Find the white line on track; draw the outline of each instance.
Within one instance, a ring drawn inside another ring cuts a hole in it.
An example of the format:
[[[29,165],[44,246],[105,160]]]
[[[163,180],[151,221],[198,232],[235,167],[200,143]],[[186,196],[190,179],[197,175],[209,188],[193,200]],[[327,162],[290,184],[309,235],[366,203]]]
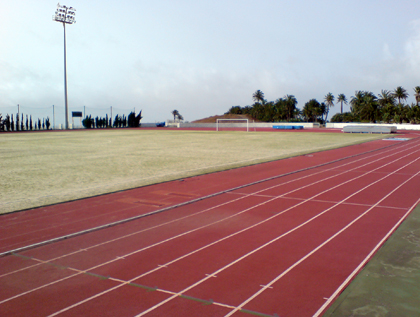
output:
[[[354,277],[363,267],[368,261],[375,253],[385,242],[391,235],[408,216],[415,207],[420,203],[420,199],[418,199],[405,214],[383,238],[372,250],[358,266],[353,271],[346,279],[327,300],[312,317],[318,317],[332,302],[341,292],[344,288]]]
[[[353,161],[342,164],[338,166],[327,169],[310,174],[276,185],[251,193],[239,198],[208,208],[187,216],[178,218],[164,223],[141,230],[113,239],[82,249],[57,257],[47,260],[48,261],[54,261],[69,256],[74,255],[82,251],[87,251],[90,249],[105,245],[137,234],[143,233],[146,231],[154,229],[195,216],[222,206],[229,204],[248,197],[256,195],[261,192],[281,186],[320,174],[329,171],[336,170],[341,167],[353,164],[357,162],[371,158],[376,156],[383,155],[383,153],[392,152],[392,155],[383,156],[375,160],[361,166],[365,166],[397,154],[410,150],[412,148],[405,149],[396,153],[394,148],[365,157],[359,158]],[[43,264],[46,262],[41,260],[39,263],[17,270],[0,275],[0,278],[12,274]],[[334,177],[361,167],[357,167],[334,176]],[[398,148],[404,148],[410,145],[404,144]],[[309,186],[324,181],[320,180],[316,182],[309,185]],[[34,257],[33,261],[38,261]],[[296,189],[298,190],[304,188],[304,187]],[[329,179],[327,178],[323,180]],[[292,191],[288,193],[294,192]]]
[[[346,205],[361,206],[368,207],[373,206],[369,204],[364,204],[348,202],[349,203],[343,203]],[[406,210],[407,208],[398,207],[381,205],[380,207],[389,209]],[[333,204],[337,203],[337,201],[327,200],[320,200],[314,199],[313,202],[329,203]],[[283,199],[292,200],[305,200],[305,198],[293,197],[283,197]],[[257,194],[252,196],[264,197],[269,198],[275,197],[277,196],[271,195],[261,195]]]
[[[294,208],[307,202],[320,195],[345,184],[393,163],[413,154],[414,152],[412,152],[390,162],[389,162],[366,173],[328,189],[322,192],[283,211],[282,212],[256,224],[221,239],[205,246],[179,258],[165,264],[165,265],[169,265],[220,242],[268,221]],[[244,210],[234,215],[207,225],[200,227],[179,235],[162,241],[155,244],[133,252],[123,256],[125,257],[137,253],[187,234],[209,226],[233,217],[255,208],[295,191],[326,180],[324,179],[308,185],[304,186],[298,189],[296,189],[265,202]],[[86,272],[116,261],[116,259],[114,259],[93,267],[86,270],[80,270],[69,268],[78,273],[69,276],[60,280],[55,281],[33,289],[11,297],[0,302],[0,304],[41,289],[72,277],[82,274]],[[156,268],[139,276],[138,276],[123,284],[119,285],[76,304],[68,307],[60,313],[97,297],[122,286],[132,282],[137,279],[161,269],[161,267]],[[380,157],[382,158],[363,165],[361,166],[367,165],[380,160],[385,157]],[[319,215],[308,220],[305,224],[320,216]],[[304,225],[303,224],[292,230],[289,233]],[[45,264],[48,261],[37,260]],[[343,172],[336,175],[337,176],[345,173]],[[359,167],[353,168],[354,169],[361,168]],[[328,179],[335,176],[325,178]],[[329,210],[328,208],[324,213]],[[50,316],[56,316],[54,314]],[[351,169],[347,171],[353,170]],[[213,207],[209,209],[215,208]]]
[[[400,188],[407,183],[416,176],[420,174],[420,171],[396,187],[371,207],[361,214],[356,218],[321,244],[292,265],[284,271],[259,291],[254,294],[234,309],[234,310],[224,316],[227,317],[232,316],[232,315],[254,299],[279,280],[293,269],[327,244],[359,220],[380,204],[383,201]],[[404,219],[409,212],[408,210],[404,217]],[[355,269],[358,271],[361,268],[359,267]],[[394,228],[390,230],[393,232]],[[416,161],[420,159],[419,157]]]
[[[246,258],[278,240],[302,227],[317,218],[324,214],[328,211],[336,207],[340,203],[327,209],[315,216],[292,229],[287,232],[246,254],[225,266],[219,269],[211,274],[218,274],[223,271]],[[144,316],[146,314],[171,301],[177,297],[201,284],[209,279],[209,277],[206,277],[189,286],[172,296],[151,307],[150,308],[135,316],[136,317]],[[395,171],[368,185],[347,197],[343,201],[347,200],[371,186],[385,179],[394,174],[398,171],[410,165],[420,159],[420,156],[417,159],[401,167]],[[373,208],[367,209],[369,210],[374,209]],[[355,219],[360,219],[360,216],[357,218]],[[393,192],[397,189],[395,189],[391,192]],[[379,201],[381,201],[386,198],[384,198]],[[231,316],[229,314],[225,316]],[[389,193],[386,197],[390,195]],[[241,308],[239,306],[238,310]],[[271,284],[268,285],[271,286]]]
[[[13,297],[0,302],[0,304],[20,296],[23,295],[27,294],[33,291],[38,290],[44,287],[52,285],[61,281],[80,274],[85,273],[89,270],[108,264],[115,261],[116,260],[112,260],[102,264],[89,269],[84,271],[80,271],[76,269],[73,270],[80,272],[78,273],[67,277],[63,279],[52,282],[40,287],[34,289],[15,296]],[[166,265],[173,263],[179,260],[208,247],[215,244],[228,238],[229,237],[225,237],[225,238],[203,247],[198,250],[195,251],[178,259],[165,264]],[[406,157],[413,154],[411,153],[408,154],[391,162],[385,164],[371,171],[364,174],[365,175],[366,175],[376,170],[400,160],[405,157]],[[316,195],[312,197],[314,197],[318,196],[324,193],[340,186],[353,180],[349,180],[341,184],[336,186]],[[237,233],[232,234],[230,237],[245,231],[260,224],[261,223],[254,225],[251,227],[244,229]],[[132,253],[128,254],[129,255],[136,253],[149,248],[153,246],[150,246],[143,249],[136,251]],[[154,245],[156,245],[174,239],[175,237],[173,237]],[[254,208],[263,204],[259,204],[259,205],[251,207],[246,210],[241,212],[242,213],[246,211]],[[289,210],[305,202],[302,202],[288,209]],[[270,218],[262,222],[265,222],[279,215],[278,213],[277,215]],[[158,268],[146,273],[148,274],[155,271],[160,268]],[[122,285],[124,285],[140,277],[137,277]],[[92,299],[98,296],[103,295],[101,294],[103,293],[99,294],[89,299]],[[357,179],[363,176],[364,175],[361,175],[353,179]],[[308,186],[304,186],[301,188],[304,188],[311,185],[306,185]],[[285,184],[279,184],[281,185],[277,185],[275,186],[280,186]],[[371,161],[370,163],[364,164],[366,165],[372,163]],[[190,232],[195,231],[198,229],[195,229]],[[186,233],[179,235],[178,237],[183,235]],[[116,288],[121,286],[119,284]],[[348,164],[355,163],[353,162],[352,162]],[[302,178],[309,177],[307,176],[306,176]],[[311,198],[306,201],[313,199]],[[281,213],[288,211],[286,210]],[[359,168],[361,167],[357,167],[355,169]],[[318,182],[314,182],[316,183],[320,182],[319,180]],[[206,226],[202,226],[204,227],[208,226],[207,224]],[[264,204],[266,203],[268,202],[264,202]],[[383,159],[384,157],[380,158]],[[376,160],[379,161],[380,159]],[[267,187],[266,189],[263,190],[267,190]],[[111,291],[112,289],[108,290]],[[320,180],[323,181],[325,180]],[[216,207],[211,207],[214,208]],[[126,256],[128,255],[123,255]]]

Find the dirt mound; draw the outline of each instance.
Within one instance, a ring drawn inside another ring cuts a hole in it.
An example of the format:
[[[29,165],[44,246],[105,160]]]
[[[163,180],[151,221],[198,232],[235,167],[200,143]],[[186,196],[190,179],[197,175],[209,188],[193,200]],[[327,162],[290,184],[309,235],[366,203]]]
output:
[[[216,120],[219,119],[248,119],[250,123],[254,121],[254,119],[248,115],[236,114],[226,114],[224,115],[217,115],[201,119],[193,121],[191,122],[194,123],[216,123]],[[256,122],[258,121],[256,120],[255,120]]]

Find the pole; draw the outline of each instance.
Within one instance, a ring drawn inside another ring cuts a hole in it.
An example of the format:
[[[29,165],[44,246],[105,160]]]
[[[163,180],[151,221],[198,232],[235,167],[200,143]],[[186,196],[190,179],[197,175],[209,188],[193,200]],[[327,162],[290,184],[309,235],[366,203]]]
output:
[[[85,105],[84,108],[83,118],[85,118]]]
[[[53,104],[53,129],[55,129],[55,109]]]
[[[112,126],[112,106],[110,107],[111,113],[111,128]]]
[[[65,123],[66,129],[69,129],[68,114],[68,106],[67,87],[67,82],[66,63],[66,33],[65,24],[63,21],[64,35],[64,74],[65,92]]]

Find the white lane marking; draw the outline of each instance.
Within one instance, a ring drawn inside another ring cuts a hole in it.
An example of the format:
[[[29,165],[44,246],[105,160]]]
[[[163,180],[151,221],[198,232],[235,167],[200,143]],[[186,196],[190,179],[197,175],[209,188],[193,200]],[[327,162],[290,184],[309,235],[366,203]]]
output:
[[[374,254],[385,242],[398,227],[408,216],[415,207],[420,203],[420,199],[419,198],[406,213],[394,226],[383,238],[372,250],[359,265],[346,279],[336,290],[329,298],[327,298],[328,301],[322,305],[319,309],[312,317],[318,317],[331,303],[335,299],[354,277],[363,267]]]
[[[358,176],[351,180],[346,181],[341,184],[328,189],[294,206],[287,209],[282,212],[263,221],[250,227],[244,229],[227,237],[223,238],[218,241],[212,243],[168,263],[167,264],[173,263],[179,260],[204,249],[237,234],[241,233],[250,229],[258,225],[274,218],[285,212],[294,208],[324,193],[336,188],[370,173],[385,166],[389,165],[406,157],[407,156],[412,155],[412,152],[404,156],[387,163],[371,171],[364,174]],[[75,304],[50,316],[53,316],[59,313],[67,310],[94,298],[120,287],[126,284],[122,284],[96,295],[81,302]],[[29,291],[25,292],[4,300],[0,302],[0,304],[6,302],[10,300],[56,283],[62,280],[58,280],[51,283],[41,286]],[[276,200],[273,199],[266,202],[256,205],[241,212],[235,215],[234,216],[247,211],[271,201]],[[106,265],[115,261],[115,260],[108,261],[96,266],[89,269],[90,270]],[[146,273],[129,281],[130,282],[134,281],[140,277],[152,273],[160,268],[157,268]],[[131,253],[132,254],[137,253],[146,249],[153,247],[152,245],[147,247],[136,251]],[[177,238],[173,237],[158,243],[160,244],[165,242]],[[289,233],[304,225],[305,223],[291,230]],[[73,275],[71,276],[75,276],[84,273],[85,271]],[[318,215],[306,222],[311,221],[319,216]],[[378,161],[384,158],[383,156],[382,158],[372,162]],[[361,166],[367,165],[373,163],[371,162]],[[188,233],[184,233],[178,236],[182,236]],[[301,187],[304,188],[310,186],[310,185]],[[199,229],[195,229],[190,232],[198,230]],[[339,176],[345,172],[338,174]],[[72,270],[78,271],[76,268]],[[214,223],[220,222],[219,220]],[[235,200],[240,200],[240,198]],[[202,227],[207,227],[207,225]],[[321,182],[319,181],[314,183]],[[234,217],[232,216],[227,218]]]
[[[378,202],[356,218],[317,247],[307,254],[284,271],[269,283],[268,282],[267,287],[272,285],[275,283],[288,273],[294,268],[304,261],[331,241],[367,214],[378,205],[396,191],[411,180],[411,179],[420,174],[420,171],[405,181],[395,188],[381,199]],[[243,305],[244,306],[261,294],[267,288],[263,288],[250,297],[225,316],[226,317],[232,316],[236,312],[242,309]],[[414,161],[420,160],[419,158]]]
[[[234,261],[227,265],[214,272],[213,274],[217,274],[232,266],[245,258],[267,246],[278,240],[288,234],[296,230],[305,225],[314,219],[320,216],[335,207],[334,205],[333,207],[329,208],[316,216],[296,227],[276,238],[257,248]],[[209,279],[206,277],[184,289],[175,295],[168,298],[137,315],[134,317],[139,317],[144,315],[150,312],[163,305],[186,292],[199,285]],[[346,200],[376,183],[390,176],[409,165],[420,159],[419,157],[417,159],[407,164],[393,172],[374,182],[366,186],[360,190],[351,195],[344,200]],[[230,316],[231,314],[225,315]]]
[[[272,219],[277,216],[306,202],[304,201],[294,206],[289,208],[284,211],[261,222],[250,227],[244,229],[230,236],[226,237],[192,252],[189,254],[179,258],[174,261],[167,263],[167,265],[171,263],[175,262],[190,255],[208,247],[242,232],[246,231],[260,224]],[[328,189],[306,200],[309,201],[313,198],[318,196],[333,189],[343,185],[351,181],[359,178],[385,166],[389,165],[406,157],[407,156],[412,155],[412,152],[406,155],[393,161],[387,163],[371,171],[364,174],[358,176],[351,180],[346,181],[341,184]],[[59,313],[63,312],[99,296],[122,286],[126,284],[117,285],[117,286],[78,303],[77,303],[51,315],[54,316]],[[285,235],[296,230],[305,224],[320,216],[322,214],[319,214],[306,222],[284,234]],[[129,281],[131,282],[141,277],[151,273],[159,269],[161,268],[157,268]],[[111,260],[95,267],[88,269],[90,270],[113,262],[116,260]],[[21,295],[17,295],[12,298],[7,299],[1,302],[0,304],[9,300],[19,297]],[[259,204],[246,210],[241,212],[242,213],[263,204]],[[32,290],[38,290],[44,287],[42,286]],[[328,211],[328,210],[334,208],[332,207],[323,212],[324,213]],[[30,293],[32,291],[28,291],[23,294]],[[250,253],[256,252],[257,249],[253,251]],[[78,273],[74,275],[82,274],[83,273]],[[366,187],[366,188],[372,185],[373,183]],[[352,195],[346,198],[346,199],[350,198]],[[145,250],[151,246],[144,248]],[[172,240],[172,238],[166,240]],[[273,201],[273,199],[268,201]],[[208,276],[205,280],[209,278]],[[384,177],[384,178],[388,177],[389,176]]]
[[[330,188],[310,198],[303,202],[301,202],[294,206],[290,207],[282,212],[265,220],[244,229],[200,248],[185,255],[171,261],[164,265],[169,265],[207,248],[218,243],[238,234],[239,234],[270,220],[276,217],[285,212],[305,203],[313,198],[351,181],[353,181],[349,180],[345,182],[332,188]],[[117,289],[140,278],[157,271],[161,268],[158,267],[133,278],[125,283],[104,291],[84,300],[67,307],[48,316],[52,317],[78,306],[98,297]],[[318,214],[304,223],[277,238],[278,239],[294,231],[313,220],[320,216],[321,214]],[[413,154],[411,153],[404,156],[377,168],[378,169],[397,161],[408,156]],[[345,199],[348,199],[354,195],[362,191],[366,188],[381,180],[377,180],[364,188],[349,196]],[[200,281],[199,284],[219,273],[219,271],[216,271]],[[224,268],[226,268],[240,261],[242,259],[241,257]],[[253,249],[247,256],[257,251],[257,249]],[[170,297],[173,298],[182,295],[180,291],[180,293],[176,293],[175,297]],[[323,212],[322,214],[333,208],[336,206],[333,206]],[[353,179],[353,180],[361,177],[364,175],[360,175]],[[371,172],[368,172],[364,174],[365,176]],[[391,175],[389,175],[382,178],[382,179],[386,178]],[[182,293],[183,293],[187,290],[183,290]],[[338,206],[341,203],[337,203]],[[255,206],[251,208],[248,209],[255,208]],[[375,168],[372,172],[376,170]],[[270,241],[267,245],[271,243]],[[222,268],[220,272],[223,270]]]

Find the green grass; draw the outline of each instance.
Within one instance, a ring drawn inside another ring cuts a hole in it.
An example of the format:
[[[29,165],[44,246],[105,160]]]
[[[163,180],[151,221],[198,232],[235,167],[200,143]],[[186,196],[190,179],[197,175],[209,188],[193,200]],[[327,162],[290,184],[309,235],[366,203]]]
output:
[[[140,186],[253,164],[363,142],[384,137],[380,135],[329,133],[285,132],[223,132],[205,131],[121,129],[117,130],[91,130],[39,133],[0,133],[0,157],[1,161],[0,176],[1,181],[0,202],[0,213],[4,213],[96,195]]]

